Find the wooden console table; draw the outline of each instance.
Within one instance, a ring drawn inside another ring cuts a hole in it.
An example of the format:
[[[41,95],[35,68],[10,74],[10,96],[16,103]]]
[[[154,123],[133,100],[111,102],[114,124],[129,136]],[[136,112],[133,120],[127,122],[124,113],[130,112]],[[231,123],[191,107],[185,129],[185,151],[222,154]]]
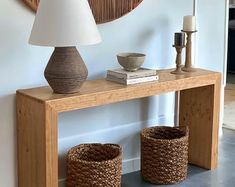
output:
[[[217,167],[218,148],[218,137],[220,98],[221,77],[220,73],[203,70],[181,76],[170,74],[170,70],[159,71],[160,81],[139,84],[130,86],[126,86],[103,80],[98,80],[86,81],[79,94],[65,95],[53,94],[49,87],[43,87],[17,91],[17,126],[18,148],[18,173],[19,179],[18,181],[19,187],[58,187],[58,182],[58,113],[103,105],[112,103],[161,94],[174,91],[180,91],[180,108],[179,117],[180,125],[188,125],[190,129],[189,162],[198,166],[209,169],[213,169]]]

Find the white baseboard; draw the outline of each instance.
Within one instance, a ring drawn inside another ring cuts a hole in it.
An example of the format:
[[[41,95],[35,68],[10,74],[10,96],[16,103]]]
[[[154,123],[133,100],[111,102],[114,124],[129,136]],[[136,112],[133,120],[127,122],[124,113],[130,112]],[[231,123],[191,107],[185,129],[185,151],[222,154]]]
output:
[[[124,160],[122,164],[122,173],[125,174],[130,173],[135,171],[139,171],[140,169],[140,158],[134,158],[132,159]]]

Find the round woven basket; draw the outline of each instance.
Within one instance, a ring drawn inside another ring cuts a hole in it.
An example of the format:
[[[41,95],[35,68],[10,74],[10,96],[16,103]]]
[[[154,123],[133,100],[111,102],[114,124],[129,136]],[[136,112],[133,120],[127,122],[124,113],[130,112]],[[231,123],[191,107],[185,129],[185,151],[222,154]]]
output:
[[[188,152],[188,128],[182,129],[178,127],[165,127],[162,126],[158,127],[147,128],[143,129],[141,133],[141,173],[144,179],[149,182],[156,184],[175,184],[180,182],[184,180],[187,176]]]
[[[122,151],[120,146],[115,144],[82,144],[72,148],[68,153],[67,158],[67,187],[121,187],[121,178],[122,156]]]

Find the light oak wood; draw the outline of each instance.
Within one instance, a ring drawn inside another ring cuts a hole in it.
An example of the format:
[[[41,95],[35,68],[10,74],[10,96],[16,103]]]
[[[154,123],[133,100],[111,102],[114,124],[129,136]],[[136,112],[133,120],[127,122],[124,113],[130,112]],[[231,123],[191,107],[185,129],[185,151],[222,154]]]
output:
[[[19,93],[17,93],[17,122],[18,164],[18,187],[51,187],[58,186],[58,154],[57,119],[57,112],[47,104],[43,102],[39,102],[33,99]]]
[[[61,94],[54,94],[50,87],[42,87],[24,90],[19,90],[18,92],[41,102],[45,102],[59,112],[64,112],[74,110],[102,105],[138,98],[144,97],[151,96],[163,93],[177,91],[191,88],[204,86],[211,85],[215,83],[215,79],[218,75],[218,73],[202,70],[198,70],[198,72],[190,73],[186,73],[185,75],[179,76],[171,74],[172,69],[170,70],[159,71],[159,81],[157,81],[127,86],[104,80],[98,80],[86,81],[80,90],[80,92],[75,94],[69,94],[65,95]]]
[[[35,88],[17,91],[17,125],[18,147],[18,163],[19,187],[58,187],[58,134],[57,119],[58,113],[108,104],[123,101],[151,96],[174,91],[181,91],[180,98],[180,125],[190,125],[190,137],[189,162],[205,168],[212,169],[217,166],[218,127],[219,123],[220,82],[221,76],[219,73],[200,69],[196,72],[179,75],[170,74],[172,70],[167,70],[159,71],[160,80],[158,81],[127,86],[104,80],[94,80],[85,82],[79,93],[67,95],[53,93],[50,87],[45,87]]]
[[[185,90],[180,92],[180,103],[179,124],[183,126],[189,126],[190,133],[189,140],[189,162],[198,166],[208,169],[214,169],[217,167],[218,153],[218,134],[220,107],[220,78],[217,78],[216,84],[202,87]]]

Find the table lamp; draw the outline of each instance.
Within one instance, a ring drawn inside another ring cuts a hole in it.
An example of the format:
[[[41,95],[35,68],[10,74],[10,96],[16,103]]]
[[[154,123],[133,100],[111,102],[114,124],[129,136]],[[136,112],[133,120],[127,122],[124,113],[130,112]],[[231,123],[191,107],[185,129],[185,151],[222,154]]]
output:
[[[29,41],[29,43],[35,45],[56,47],[48,63],[44,72],[44,75],[47,81],[55,93],[66,94],[78,92],[87,77],[88,73],[86,66],[76,48],[75,45],[92,45],[101,42],[101,38],[98,30],[88,2],[87,0],[40,0],[40,1],[36,16]]]

